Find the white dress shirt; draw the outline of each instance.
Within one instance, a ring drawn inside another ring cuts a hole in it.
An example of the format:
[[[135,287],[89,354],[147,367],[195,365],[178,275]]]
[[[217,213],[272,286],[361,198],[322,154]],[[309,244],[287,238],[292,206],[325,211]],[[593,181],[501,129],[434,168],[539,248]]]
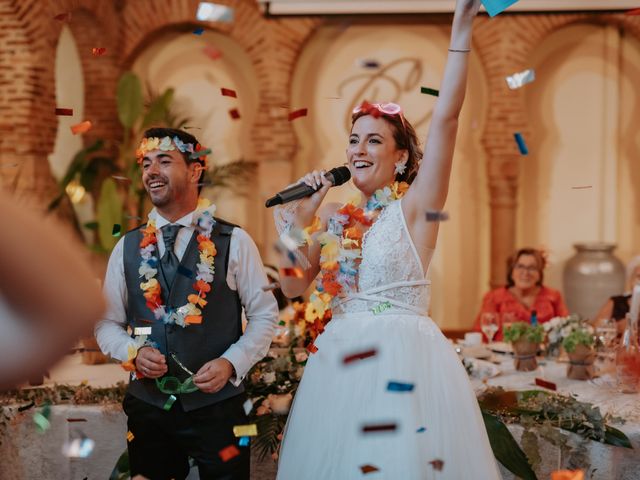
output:
[[[234,228],[230,240],[228,268],[226,278],[227,284],[231,290],[237,291],[248,322],[246,329],[238,341],[231,345],[221,357],[226,359],[233,365],[236,375],[230,381],[235,387],[240,384],[252,366],[266,355],[274,333],[278,317],[277,303],[272,293],[262,289],[268,282],[257,247],[249,235],[240,228]],[[96,325],[95,334],[102,351],[117,360],[124,361],[128,360],[128,345],[134,345],[134,341],[126,331],[126,310],[128,295],[124,273],[123,250],[123,238],[121,238],[113,249],[108,264],[103,291],[108,307],[105,317]],[[184,226],[179,230],[174,247],[174,252],[180,261],[183,256],[194,231],[193,219],[194,211],[173,223]],[[171,223],[154,210],[149,216],[156,219],[156,227],[159,231],[164,226]],[[158,258],[162,258],[165,249],[163,235],[157,234]],[[142,295],[142,290],[134,293]],[[225,260],[216,258],[216,262]]]

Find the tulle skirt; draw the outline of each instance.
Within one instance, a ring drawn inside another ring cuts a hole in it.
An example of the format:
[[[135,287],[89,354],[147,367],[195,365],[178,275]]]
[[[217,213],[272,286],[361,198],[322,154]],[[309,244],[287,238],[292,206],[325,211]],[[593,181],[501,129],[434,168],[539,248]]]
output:
[[[501,479],[488,439],[477,401],[466,372],[453,348],[430,318],[413,314],[363,312],[335,316],[316,342],[318,351],[310,356],[291,410],[281,449],[277,479],[282,480],[331,480],[366,479],[477,479],[488,480]],[[344,357],[375,349],[376,356],[343,364]],[[397,388],[389,388],[389,382],[395,382]],[[384,428],[380,431],[363,432],[372,429]]]

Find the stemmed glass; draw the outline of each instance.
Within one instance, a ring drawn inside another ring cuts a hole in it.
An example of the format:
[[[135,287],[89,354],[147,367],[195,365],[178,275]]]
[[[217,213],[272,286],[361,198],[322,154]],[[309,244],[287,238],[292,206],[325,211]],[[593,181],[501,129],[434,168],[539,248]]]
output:
[[[499,331],[498,316],[496,313],[486,312],[481,315],[480,323],[481,329],[488,341],[488,343],[492,343],[495,334]]]
[[[602,322],[596,329],[596,333],[598,337],[605,349],[605,351],[609,351],[611,348],[614,341],[617,337],[617,323],[615,319],[611,318],[605,318]]]

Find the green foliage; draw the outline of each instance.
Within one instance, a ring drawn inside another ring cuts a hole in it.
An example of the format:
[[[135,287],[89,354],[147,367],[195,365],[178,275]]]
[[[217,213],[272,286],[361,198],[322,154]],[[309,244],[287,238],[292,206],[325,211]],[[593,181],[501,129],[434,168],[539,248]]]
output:
[[[544,331],[542,326],[540,325],[533,326],[524,322],[517,322],[512,324],[504,330],[504,340],[507,342],[515,342],[521,339],[524,339],[533,343],[541,343],[544,337]]]
[[[125,72],[120,79],[117,88],[117,102],[118,116],[121,123],[125,128],[129,129],[133,128],[136,123],[143,112],[144,106],[144,101],[141,82],[137,76],[131,72]]]
[[[566,352],[573,353],[578,345],[583,345],[589,347],[594,344],[594,339],[593,335],[588,331],[584,329],[576,329],[571,332],[568,336],[563,339],[562,344]]]
[[[125,450],[121,455],[118,460],[108,480],[128,480],[130,477],[130,469],[128,451],[126,448]]]
[[[98,222],[98,234],[101,246],[110,251],[118,241],[118,237],[113,237],[113,229],[115,224],[120,225],[123,229],[123,202],[118,190],[116,183],[113,179],[108,178],[103,181],[96,211]]]
[[[497,416],[483,411],[482,415],[494,455],[499,462],[506,468],[515,475],[525,480],[538,480],[531,466],[527,457],[514,438],[506,426]]]

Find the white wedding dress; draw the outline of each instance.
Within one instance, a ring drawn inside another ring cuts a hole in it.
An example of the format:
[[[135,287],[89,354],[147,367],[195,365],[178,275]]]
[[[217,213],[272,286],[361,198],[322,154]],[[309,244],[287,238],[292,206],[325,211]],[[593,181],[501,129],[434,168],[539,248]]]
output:
[[[429,301],[429,283],[407,228],[399,200],[386,207],[364,237],[359,275],[359,292],[341,301],[333,309],[334,316],[315,343],[319,350],[309,358],[290,413],[280,454],[277,479],[282,480],[345,480],[362,478],[404,480],[420,479],[487,480],[501,479],[489,442],[476,398],[463,365],[450,344],[427,314]],[[372,349],[378,350],[376,356],[343,365],[343,357]],[[396,424],[396,431],[363,433],[361,427],[374,424]],[[387,391],[389,381],[414,384],[412,392]],[[372,309],[387,301],[392,306],[376,313]],[[443,461],[441,471],[436,470],[431,461]],[[363,466],[370,466],[378,470],[364,475]]]

